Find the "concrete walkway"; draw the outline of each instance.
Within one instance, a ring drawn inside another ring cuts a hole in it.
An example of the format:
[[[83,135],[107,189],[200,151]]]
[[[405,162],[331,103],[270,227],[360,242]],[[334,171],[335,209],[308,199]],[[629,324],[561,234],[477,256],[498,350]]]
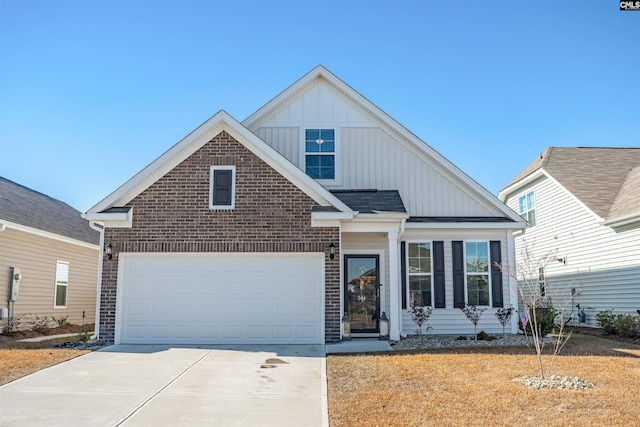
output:
[[[326,354],[353,353],[368,353],[377,352],[394,351],[388,340],[381,340],[374,338],[355,338],[348,341],[343,341],[333,344],[326,344],[325,347]]]
[[[82,333],[67,333],[69,334],[48,335],[18,340],[20,342],[39,342],[60,338],[71,337],[80,335]],[[95,332],[91,331],[86,333],[90,336],[94,334],[94,333]]]
[[[265,426],[328,426],[328,416],[325,353],[322,345],[283,345],[193,346],[116,345],[103,349],[46,369],[0,387],[0,426],[142,426],[175,425],[202,426],[207,425],[236,426],[256,425]]]

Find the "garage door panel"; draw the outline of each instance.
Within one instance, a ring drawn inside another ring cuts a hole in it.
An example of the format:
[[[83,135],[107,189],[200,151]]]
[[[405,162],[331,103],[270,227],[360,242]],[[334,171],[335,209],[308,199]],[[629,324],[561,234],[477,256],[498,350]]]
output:
[[[239,254],[229,255],[201,254],[141,255],[121,254],[123,268],[117,296],[118,300],[117,341],[126,343],[322,343],[323,295],[323,254]]]

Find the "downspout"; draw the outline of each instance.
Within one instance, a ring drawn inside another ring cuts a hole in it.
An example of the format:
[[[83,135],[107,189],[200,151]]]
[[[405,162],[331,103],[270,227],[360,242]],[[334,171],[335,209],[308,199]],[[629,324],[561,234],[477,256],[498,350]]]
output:
[[[100,308],[101,298],[102,268],[103,264],[104,250],[103,252],[104,244],[104,226],[98,224],[94,221],[89,221],[90,227],[100,233],[99,252],[99,258],[97,278],[97,282],[96,305],[95,312],[94,335],[92,335],[90,339],[99,339],[99,334]]]

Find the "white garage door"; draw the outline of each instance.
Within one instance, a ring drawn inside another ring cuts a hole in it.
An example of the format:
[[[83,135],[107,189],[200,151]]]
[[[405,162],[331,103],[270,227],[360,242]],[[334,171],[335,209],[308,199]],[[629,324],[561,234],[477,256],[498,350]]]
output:
[[[324,270],[322,254],[120,254],[119,276],[117,298],[116,343],[196,344],[217,343],[242,344],[289,343],[310,344],[323,343]]]

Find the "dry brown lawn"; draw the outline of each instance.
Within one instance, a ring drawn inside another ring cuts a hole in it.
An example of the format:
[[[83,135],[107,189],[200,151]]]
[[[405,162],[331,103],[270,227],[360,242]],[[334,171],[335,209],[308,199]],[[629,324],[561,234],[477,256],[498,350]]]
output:
[[[53,365],[72,359],[78,356],[90,352],[87,350],[63,349],[54,349],[50,348],[38,349],[22,349],[10,348],[8,349],[0,348],[0,385],[10,382]]]
[[[531,389],[511,380],[516,377],[537,374],[536,360],[530,348],[508,348],[464,349],[370,355],[336,355],[327,357],[330,423],[332,427],[345,426],[425,426],[429,425],[446,426],[636,426],[640,425],[640,346],[587,336],[574,335],[555,361],[553,374],[579,377],[594,383],[596,387],[582,391]]]
[[[34,343],[21,342],[18,340],[41,335],[32,331],[21,331],[10,336],[0,335],[0,386],[53,365],[69,360],[89,352],[85,350],[54,348],[54,345],[68,341],[73,337],[53,339]],[[92,329],[92,325],[83,326],[70,325],[49,330],[49,334],[64,333],[73,333]]]

